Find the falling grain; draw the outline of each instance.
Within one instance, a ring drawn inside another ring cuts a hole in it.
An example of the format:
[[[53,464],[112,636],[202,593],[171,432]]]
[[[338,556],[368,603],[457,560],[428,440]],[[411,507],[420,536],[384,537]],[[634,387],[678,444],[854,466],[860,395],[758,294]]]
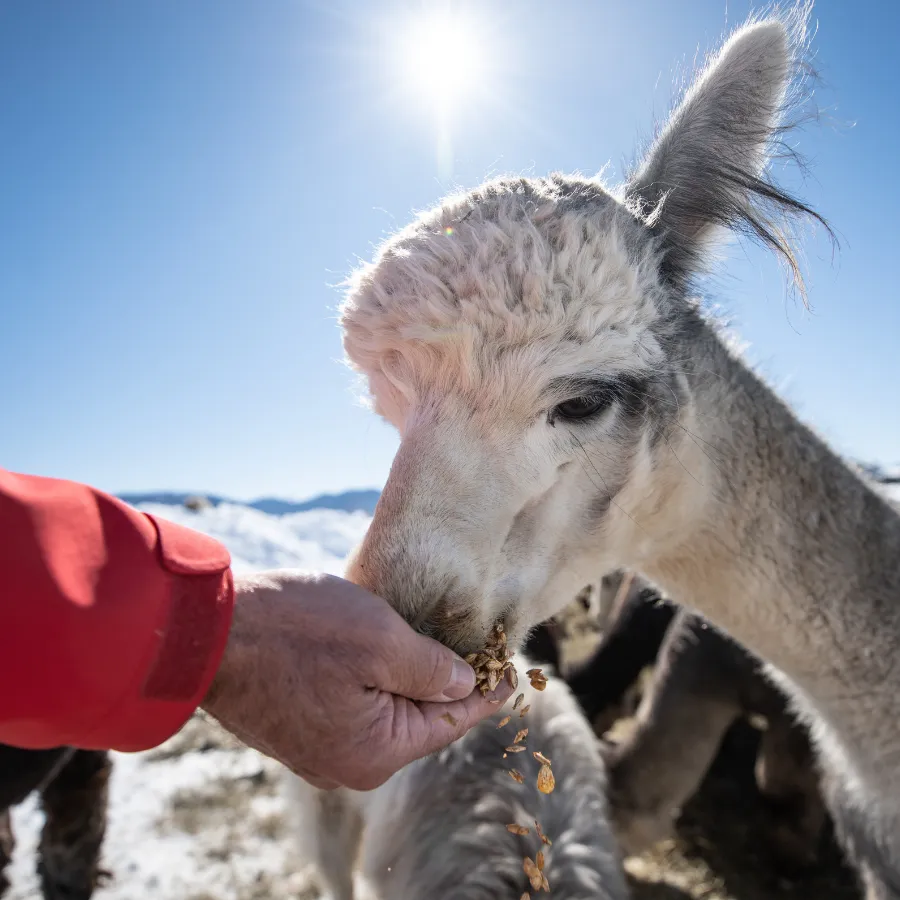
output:
[[[523,860],[523,870],[528,878],[533,890],[538,891],[541,887],[543,882],[543,878],[542,874],[535,863],[531,858],[526,856]]]
[[[549,765],[542,765],[537,776],[537,787],[540,792],[546,794],[552,793],[555,787],[555,778]]]
[[[534,819],[535,830],[537,835],[540,839],[542,843],[547,846],[552,846],[552,841],[544,834],[538,821]]]

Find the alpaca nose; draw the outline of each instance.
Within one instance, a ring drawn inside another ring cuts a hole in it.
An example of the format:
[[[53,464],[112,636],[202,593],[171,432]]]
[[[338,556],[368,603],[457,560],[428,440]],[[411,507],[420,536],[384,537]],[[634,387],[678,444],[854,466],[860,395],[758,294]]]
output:
[[[414,623],[414,627],[421,633],[433,638],[448,647],[461,656],[483,649],[486,638],[486,632],[478,604],[471,598],[453,596],[444,598],[434,605],[419,623]]]
[[[434,638],[457,652],[464,648],[466,653],[482,648],[485,635],[481,616],[482,601],[478,580],[462,566],[454,565],[451,572],[431,555],[411,553],[408,545],[400,547],[367,540],[360,547],[349,563],[346,574],[349,579],[387,601],[416,631]]]

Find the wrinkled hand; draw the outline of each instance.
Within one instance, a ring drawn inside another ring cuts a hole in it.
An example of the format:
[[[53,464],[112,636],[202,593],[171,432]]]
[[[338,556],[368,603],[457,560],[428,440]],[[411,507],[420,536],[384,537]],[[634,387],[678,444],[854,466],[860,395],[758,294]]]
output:
[[[276,759],[313,784],[326,789],[342,785],[361,790],[374,789],[407,764],[449,744],[499,708],[474,690],[475,672],[452,651],[432,639],[417,634],[386,602],[353,584],[336,577],[282,570],[236,579],[234,618],[222,664],[202,707],[243,742]],[[492,698],[504,702],[512,692],[505,679]]]

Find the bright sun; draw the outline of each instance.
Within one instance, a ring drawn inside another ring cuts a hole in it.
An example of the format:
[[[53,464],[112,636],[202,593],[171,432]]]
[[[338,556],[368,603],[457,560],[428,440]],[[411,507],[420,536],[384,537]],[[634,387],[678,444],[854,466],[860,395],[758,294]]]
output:
[[[457,106],[471,96],[481,85],[486,73],[486,63],[479,39],[479,28],[473,20],[448,12],[433,13],[412,22],[404,33],[400,46],[402,73],[406,85],[417,93],[441,116],[446,116]]]

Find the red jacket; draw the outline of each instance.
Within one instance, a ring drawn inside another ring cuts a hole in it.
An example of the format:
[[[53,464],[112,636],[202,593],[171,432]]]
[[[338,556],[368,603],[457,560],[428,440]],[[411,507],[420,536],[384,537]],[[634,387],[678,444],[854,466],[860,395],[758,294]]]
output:
[[[223,652],[232,616],[233,588],[229,552],[212,538],[139,512],[108,495],[73,482],[0,472],[0,742],[31,749],[67,745],[91,749],[141,750],[157,745],[176,732],[199,705],[210,685]]]

